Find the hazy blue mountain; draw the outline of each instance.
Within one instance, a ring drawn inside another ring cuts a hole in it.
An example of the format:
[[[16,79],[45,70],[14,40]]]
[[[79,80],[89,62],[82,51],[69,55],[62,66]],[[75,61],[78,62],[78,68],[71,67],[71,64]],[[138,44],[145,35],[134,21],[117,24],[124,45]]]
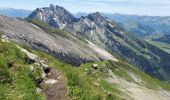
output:
[[[81,12],[77,12],[79,13],[75,13],[74,16],[78,18],[80,18],[82,16],[87,16],[88,14],[89,13]]]
[[[162,36],[158,38],[152,39],[153,41],[157,41],[166,43],[170,44],[170,35],[165,35],[163,36]]]
[[[146,33],[149,35],[154,34],[168,34],[166,35],[170,34],[170,17],[166,16],[168,17],[154,16],[145,16],[131,15],[121,14],[115,13],[117,14],[112,14],[104,13],[105,14],[102,14],[110,19],[114,20],[119,23],[122,23],[126,30],[131,32],[140,36],[143,36],[140,34]],[[138,25],[142,26],[143,27],[139,27]],[[136,28],[134,32],[134,27]],[[147,34],[143,35],[145,36]],[[142,33],[140,32],[143,31]],[[132,23],[133,21],[133,25]]]
[[[25,18],[26,17],[33,11],[29,10],[19,9],[10,8],[0,8],[0,15],[6,15],[4,16],[15,17],[13,18],[18,17]]]

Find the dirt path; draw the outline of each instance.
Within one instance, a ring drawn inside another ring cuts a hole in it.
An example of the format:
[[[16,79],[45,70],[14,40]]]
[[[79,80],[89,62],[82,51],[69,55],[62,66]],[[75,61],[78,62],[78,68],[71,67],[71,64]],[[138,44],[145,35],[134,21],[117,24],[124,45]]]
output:
[[[47,100],[66,100],[67,94],[67,90],[63,76],[59,71],[52,69],[50,71],[50,75],[48,75],[48,78],[42,83],[41,84],[42,91],[45,93],[46,97]]]
[[[42,74],[41,72],[43,80],[40,84],[40,88],[42,89],[42,92],[44,92],[47,100],[66,100],[67,98],[67,89],[64,78],[63,74],[57,70],[53,69],[48,67],[48,64],[46,64],[40,60],[40,58],[36,55],[23,48],[22,48],[17,45],[16,45],[22,52],[26,53],[29,59],[34,61],[40,65],[39,67],[42,68]],[[34,70],[34,67],[31,69]],[[49,70],[44,70],[47,69]]]

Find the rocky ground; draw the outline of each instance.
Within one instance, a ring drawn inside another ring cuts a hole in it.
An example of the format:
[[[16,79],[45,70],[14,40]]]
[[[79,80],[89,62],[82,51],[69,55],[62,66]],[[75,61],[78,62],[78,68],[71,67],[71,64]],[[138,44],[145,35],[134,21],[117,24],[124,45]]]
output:
[[[60,100],[66,100],[67,98],[67,89],[65,85],[65,81],[63,76],[62,73],[57,70],[51,69],[49,73],[51,74],[48,75],[48,79],[47,79],[42,83],[41,84],[42,91],[46,94],[46,96],[47,100],[57,100],[55,99]]]
[[[150,89],[145,87],[143,83],[145,82],[141,80],[140,77],[139,77],[132,73],[129,73],[135,81],[136,82],[131,82],[121,78],[122,77],[119,77],[113,74],[114,73],[110,70],[109,69],[109,75],[111,77],[107,79],[108,82],[117,84],[117,85],[121,87],[119,89],[125,93],[126,93],[135,100],[169,100],[170,98],[170,92],[169,92],[165,90],[160,88],[161,89],[156,90]],[[136,84],[139,83],[141,84]]]
[[[30,52],[25,49],[21,48],[22,47],[17,46],[22,52],[26,53],[26,54],[30,61],[34,62],[34,64],[38,65],[38,66],[41,70],[41,76],[38,80],[37,78],[37,85],[38,83],[37,90],[35,91],[39,92],[43,92],[44,93],[47,100],[66,100],[67,96],[67,90],[65,80],[63,74],[59,71],[55,69],[51,68],[47,65],[47,61],[41,60],[41,58],[40,58],[36,55]],[[30,70],[33,71],[35,70],[35,67],[34,66],[30,66]]]

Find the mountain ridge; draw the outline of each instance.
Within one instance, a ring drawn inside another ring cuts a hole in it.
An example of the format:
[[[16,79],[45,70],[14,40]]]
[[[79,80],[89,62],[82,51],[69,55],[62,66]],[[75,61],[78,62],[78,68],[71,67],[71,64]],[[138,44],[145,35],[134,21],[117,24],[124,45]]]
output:
[[[136,23],[141,24],[141,25],[152,29],[153,30],[155,31],[153,32],[149,32],[147,31],[149,30],[144,30],[146,29],[142,30],[147,32],[149,33],[146,35],[149,36],[147,35],[157,34],[168,35],[170,32],[169,28],[168,28],[170,25],[170,16],[144,16],[132,15],[120,14],[116,13],[118,14],[102,14],[109,18],[123,24],[128,24],[127,22],[129,21],[130,22],[132,21]],[[125,26],[125,29],[127,29],[127,31],[132,30],[130,25],[128,26],[131,28],[129,28]],[[141,30],[141,28],[136,29],[139,30]],[[135,32],[132,33],[136,34]],[[142,35],[141,37],[143,37]]]
[[[19,9],[9,8],[0,8],[0,15],[3,15],[15,18],[17,17],[24,18],[28,16],[32,11],[32,10]]]
[[[112,52],[113,54],[115,53],[124,58],[128,61],[136,65],[147,73],[151,75],[160,79],[165,80],[168,78],[169,74],[168,75],[169,68],[168,70],[169,65],[167,60],[162,56],[160,56],[161,52],[163,55],[165,52],[149,44],[143,40],[136,37],[126,32],[123,28],[113,21],[107,19],[99,13],[98,12],[91,14],[90,14],[86,16],[78,18],[72,18],[77,20],[71,20],[71,22],[66,22],[66,23],[59,20],[56,20],[51,23],[59,23],[65,26],[61,28],[69,33],[70,33],[89,40],[100,47],[107,50],[108,51]],[[155,50],[159,51],[160,55],[153,51]],[[165,57],[170,58],[170,54],[166,54],[167,56]],[[65,13],[71,14],[64,9]],[[46,22],[50,25],[48,21],[49,19],[47,18]],[[42,21],[41,17],[37,18]],[[50,13],[50,10],[46,12],[46,13]],[[57,15],[55,19],[58,19]],[[67,16],[63,16],[64,19]],[[47,8],[50,9],[50,8],[51,7]],[[64,12],[59,12],[62,13]]]

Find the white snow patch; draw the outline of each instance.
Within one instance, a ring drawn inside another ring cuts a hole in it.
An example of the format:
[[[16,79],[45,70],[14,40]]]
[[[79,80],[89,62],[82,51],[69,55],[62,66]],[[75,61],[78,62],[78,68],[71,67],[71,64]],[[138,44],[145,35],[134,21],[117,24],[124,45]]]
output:
[[[114,26],[113,25],[109,23],[109,26],[113,28]]]
[[[41,10],[40,8],[41,12],[44,12],[44,9],[41,8]]]
[[[92,36],[94,32],[93,31],[92,29],[90,32],[91,33],[90,36]]]
[[[39,14],[41,20],[43,20],[43,16],[41,12]]]

